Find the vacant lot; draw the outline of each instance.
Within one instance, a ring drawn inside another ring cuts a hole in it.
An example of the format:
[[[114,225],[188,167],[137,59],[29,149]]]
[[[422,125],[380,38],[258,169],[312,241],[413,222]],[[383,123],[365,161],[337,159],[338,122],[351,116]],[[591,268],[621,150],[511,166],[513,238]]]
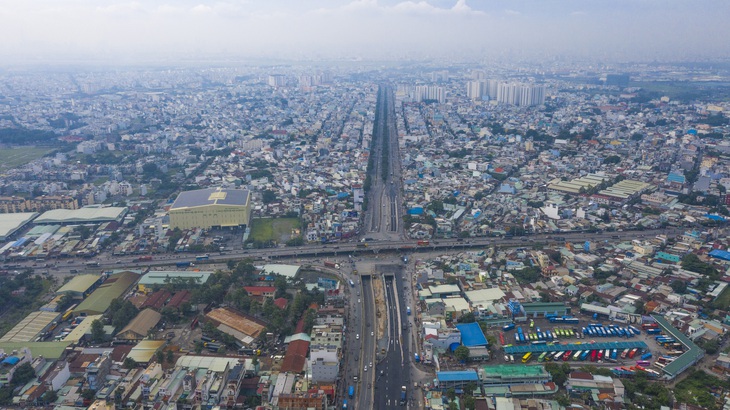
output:
[[[28,163],[41,157],[52,150],[47,148],[25,147],[19,147],[17,148],[5,148],[0,150],[0,171],[5,171]]]
[[[300,229],[300,221],[296,218],[262,218],[262,219],[253,219],[251,234],[249,239],[256,242],[261,242],[274,241],[282,244],[293,237],[292,231]]]

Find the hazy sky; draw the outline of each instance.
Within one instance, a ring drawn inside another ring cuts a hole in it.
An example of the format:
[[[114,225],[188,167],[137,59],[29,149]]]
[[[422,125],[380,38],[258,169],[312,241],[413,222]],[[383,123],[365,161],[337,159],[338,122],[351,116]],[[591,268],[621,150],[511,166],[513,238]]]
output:
[[[412,1],[390,0],[103,0],[0,0],[0,61],[86,58],[131,60],[156,56],[202,57],[216,55],[274,57],[299,59],[340,58],[448,57],[458,55],[548,58],[552,56],[602,57],[610,60],[724,58],[730,56],[730,0],[434,0]]]

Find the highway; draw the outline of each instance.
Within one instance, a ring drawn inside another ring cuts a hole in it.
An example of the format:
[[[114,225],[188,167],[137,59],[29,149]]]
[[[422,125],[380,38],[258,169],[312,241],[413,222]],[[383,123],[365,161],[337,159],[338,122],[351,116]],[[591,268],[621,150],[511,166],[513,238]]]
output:
[[[377,323],[375,313],[375,298],[372,286],[372,281],[370,275],[362,275],[362,316],[351,318],[351,323],[355,326],[359,318],[360,337],[359,346],[360,364],[358,368],[359,374],[359,383],[356,388],[358,409],[371,409],[374,397],[373,383],[376,372],[374,368],[376,360],[376,338],[375,334]]]
[[[401,390],[405,387],[407,396],[411,396],[410,385],[410,336],[408,332],[403,332],[403,329],[408,329],[404,301],[399,292],[402,287],[399,277],[402,273],[400,266],[395,266],[395,272],[384,273],[386,304],[388,315],[388,329],[385,341],[387,348],[377,366],[376,383],[377,393],[373,408],[384,409],[401,407]]]

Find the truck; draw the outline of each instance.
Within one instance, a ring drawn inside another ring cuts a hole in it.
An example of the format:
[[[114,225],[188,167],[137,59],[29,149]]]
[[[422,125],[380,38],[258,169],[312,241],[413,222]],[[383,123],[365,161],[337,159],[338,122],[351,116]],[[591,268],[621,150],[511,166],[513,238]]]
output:
[[[150,255],[144,255],[137,258],[138,263],[139,262],[150,261],[154,258]]]
[[[646,328],[646,333],[651,335],[652,334],[659,334],[661,333],[661,329],[659,328],[648,328],[647,330]]]
[[[420,357],[416,352],[414,355],[415,362],[418,363],[420,362]]]
[[[403,385],[401,390],[400,399],[400,403],[401,405],[405,405],[406,401],[406,395],[407,389],[405,385]]]
[[[417,240],[417,245],[420,246],[428,246],[430,244],[429,240],[419,240],[418,242]]]
[[[406,312],[407,310],[407,315],[411,315],[411,311],[410,307],[407,307]]]
[[[366,243],[358,243],[356,246],[356,248],[367,248],[368,246],[368,244]]]
[[[343,403],[342,409],[347,409],[347,400],[345,399],[344,398]]]
[[[354,394],[354,386],[350,385],[348,388],[348,392],[349,398],[353,398]]]
[[[651,358],[652,357],[652,353],[651,352],[647,352],[641,356],[641,360],[644,361],[645,361]]]
[[[209,258],[209,254],[203,254],[205,255],[200,255],[196,256],[196,260],[199,261],[208,260]]]
[[[332,261],[325,261],[324,263],[325,267],[333,268],[335,269],[339,269],[340,267],[340,265],[339,264]]]
[[[180,268],[183,267],[187,267],[194,266],[194,264],[192,262],[188,261],[179,261],[181,262],[176,262],[176,267]]]

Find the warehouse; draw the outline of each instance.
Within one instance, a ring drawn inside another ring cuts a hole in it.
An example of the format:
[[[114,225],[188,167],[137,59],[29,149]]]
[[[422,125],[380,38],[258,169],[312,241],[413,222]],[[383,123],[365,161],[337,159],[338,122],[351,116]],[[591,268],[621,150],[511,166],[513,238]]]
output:
[[[84,274],[82,275],[74,276],[70,281],[62,286],[56,293],[59,294],[66,294],[75,299],[82,299],[90,294],[103,280],[103,276],[96,274]]]
[[[0,340],[0,342],[28,342],[36,340],[39,336],[50,328],[54,322],[59,322],[61,314],[56,312],[37,311],[31,313],[4,335]]]
[[[251,344],[265,329],[265,323],[257,320],[249,316],[229,308],[219,308],[213,310],[206,315],[207,318],[217,324],[217,329],[232,336],[247,345]]]
[[[110,222],[114,221],[121,223],[128,210],[126,207],[90,207],[81,208],[76,210],[58,209],[52,210],[45,212],[34,221],[35,224],[57,224],[61,225],[76,224],[95,224],[105,222]]]
[[[152,291],[155,286],[162,287],[167,284],[178,284],[188,286],[193,284],[198,285],[203,284],[207,282],[212,272],[178,271],[151,271],[141,277],[138,283],[138,291],[147,293]]]
[[[0,241],[5,241],[15,233],[36,218],[39,214],[35,212],[29,212],[27,213],[18,213],[0,214]]]
[[[492,387],[507,386],[518,384],[543,384],[549,382],[551,378],[549,373],[541,366],[507,365],[498,365],[494,366],[484,366],[478,370],[479,379],[483,385]]]
[[[124,271],[110,276],[74,310],[74,316],[82,316],[102,314],[108,309],[113,300],[125,294],[139,278],[139,274],[129,271]]]
[[[169,209],[170,223],[170,228],[188,229],[197,228],[209,229],[216,227],[237,227],[249,224],[251,206],[250,201],[250,194],[248,190],[213,188],[181,192]]]
[[[120,341],[131,342],[136,342],[145,338],[150,330],[154,328],[161,319],[161,314],[150,308],[147,308],[139,313],[128,325],[117,334],[116,339]]]

